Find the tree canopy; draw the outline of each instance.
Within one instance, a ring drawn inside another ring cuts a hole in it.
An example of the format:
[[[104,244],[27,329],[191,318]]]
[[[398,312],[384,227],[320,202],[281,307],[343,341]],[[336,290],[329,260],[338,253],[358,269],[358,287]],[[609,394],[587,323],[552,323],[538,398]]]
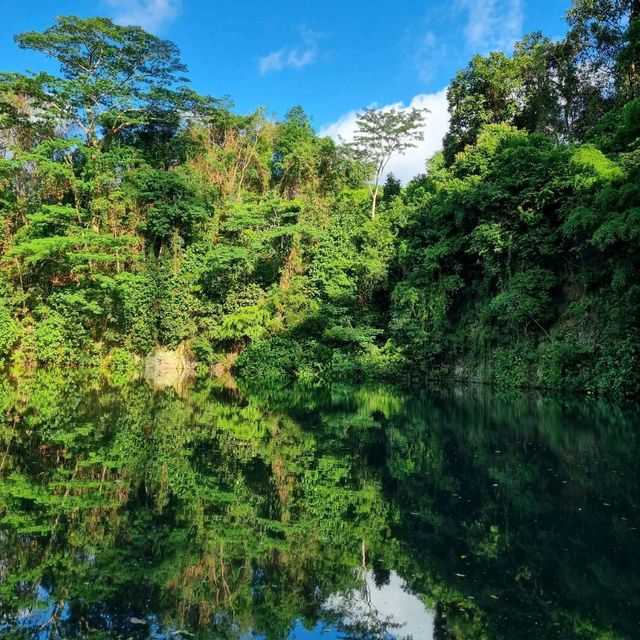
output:
[[[181,62],[179,50],[172,42],[160,39],[137,27],[117,25],[107,18],[79,18],[72,15],[56,19],[56,24],[42,32],[30,32],[17,35],[15,39],[19,47],[40,52],[60,62],[60,76],[55,76],[45,73],[34,74],[27,79],[4,75],[4,90],[23,90],[30,101],[33,110],[54,113],[61,125],[67,124],[82,131],[87,146],[96,146],[102,138],[109,138],[128,128],[169,117],[176,108],[188,109],[204,101],[180,86],[188,80],[182,75],[188,68]]]
[[[424,119],[429,110],[423,109],[411,108],[407,110],[399,110],[394,108],[379,110],[369,108],[363,110],[356,119],[356,129],[353,140],[348,145],[355,158],[367,165],[371,165],[373,186],[371,187],[372,199],[372,219],[375,215],[380,181],[389,162],[395,154],[403,155],[407,150],[416,146],[417,142],[424,139]]]

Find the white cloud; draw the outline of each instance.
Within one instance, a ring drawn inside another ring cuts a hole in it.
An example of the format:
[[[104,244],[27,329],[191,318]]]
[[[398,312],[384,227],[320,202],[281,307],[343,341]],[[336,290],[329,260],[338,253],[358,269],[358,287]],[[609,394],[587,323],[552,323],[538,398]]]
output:
[[[467,45],[476,52],[485,53],[490,50],[510,48],[517,39],[521,36],[523,23],[523,0],[457,0],[458,7],[467,12],[468,16],[465,31]]]
[[[181,0],[103,0],[103,4],[112,9],[114,21],[119,24],[139,26],[150,32],[156,32],[178,16],[182,4]]]
[[[423,602],[412,592],[403,578],[392,570],[387,583],[381,586],[377,586],[372,572],[367,572],[364,578],[364,588],[331,595],[323,605],[323,609],[342,617],[342,622],[351,625],[361,625],[365,628],[371,625],[384,626],[393,630],[393,635],[400,640],[408,640],[420,638],[430,640],[434,639],[435,611],[427,608]]]
[[[415,96],[406,108],[401,102],[383,106],[382,109],[390,109],[427,108],[430,112],[426,118],[424,136],[424,140],[418,143],[417,147],[408,150],[405,155],[393,157],[387,168],[387,174],[392,173],[404,183],[408,181],[417,174],[424,173],[426,160],[442,147],[442,140],[448,129],[449,120],[448,105],[446,95],[447,87],[435,93],[429,94],[422,94]],[[329,136],[336,140],[342,139],[347,142],[352,141],[356,128],[357,111],[352,111],[343,115],[335,122],[325,126],[320,131],[320,136]]]
[[[261,74],[266,74],[270,72],[278,72],[286,68],[292,68],[299,69],[314,63],[318,57],[318,42],[320,34],[304,29],[302,31],[302,43],[295,47],[285,47],[266,55],[259,60],[259,69]]]
[[[420,80],[426,83],[431,81],[448,56],[446,41],[439,40],[433,31],[427,31],[414,46],[410,58],[418,71]]]

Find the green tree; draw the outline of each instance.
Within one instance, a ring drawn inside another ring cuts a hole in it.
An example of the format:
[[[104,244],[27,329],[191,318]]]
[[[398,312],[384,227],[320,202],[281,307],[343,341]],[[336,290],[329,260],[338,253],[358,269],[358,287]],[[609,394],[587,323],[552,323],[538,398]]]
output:
[[[390,172],[387,176],[383,188],[383,201],[389,201],[402,193],[402,189],[401,182]]]
[[[20,47],[44,53],[60,62],[61,78],[43,72],[24,79],[19,77],[5,78],[24,87],[38,112],[54,113],[60,123],[70,122],[83,133],[88,147],[99,145],[101,137],[109,138],[126,129],[166,117],[187,94],[186,90],[178,88],[178,83],[186,81],[180,74],[187,70],[179,57],[179,51],[173,43],[158,38],[137,27],[117,25],[107,18],[82,18],[68,16],[58,18],[55,25],[42,32],[27,32],[15,37]]]
[[[457,73],[447,92],[450,117],[449,129],[443,141],[444,156],[448,165],[452,164],[457,153],[464,150],[467,145],[474,144],[483,126],[489,124],[511,123],[518,112],[520,104],[518,97],[522,87],[522,80],[514,60],[501,52],[495,52],[486,57],[476,55],[465,69]]]
[[[347,145],[356,159],[361,161],[370,166],[372,175],[370,183],[370,190],[372,199],[371,218],[375,218],[377,201],[379,193],[380,182],[387,166],[392,157],[396,154],[402,155],[411,148],[416,147],[418,142],[424,139],[424,124],[428,109],[413,108],[402,110],[392,108],[387,110],[364,109],[358,116],[356,120],[356,129],[353,140]]]
[[[298,105],[289,110],[279,128],[273,151],[272,164],[272,173],[274,181],[280,185],[281,194],[289,198],[295,198],[298,194],[301,186],[313,176],[315,165],[315,135],[309,118],[302,107]]]
[[[589,71],[589,78],[602,91],[606,93],[613,91],[617,87],[631,97],[636,94],[640,80],[640,61],[637,45],[634,41],[637,36],[638,20],[640,20],[640,0],[575,0],[567,13],[570,30],[567,39],[577,41],[579,60]],[[625,49],[627,55],[621,74],[615,73]]]

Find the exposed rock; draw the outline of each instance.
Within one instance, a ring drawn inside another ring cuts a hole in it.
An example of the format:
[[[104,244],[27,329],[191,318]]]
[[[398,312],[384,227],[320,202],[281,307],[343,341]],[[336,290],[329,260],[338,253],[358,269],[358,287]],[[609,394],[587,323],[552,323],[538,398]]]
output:
[[[156,388],[164,388],[172,386],[178,390],[181,386],[190,368],[186,359],[181,350],[173,351],[160,349],[148,355],[145,359],[145,379]]]
[[[218,362],[212,366],[211,371],[212,375],[221,380],[226,388],[235,389],[236,385],[231,372],[232,368],[240,354],[239,352],[229,352]]]

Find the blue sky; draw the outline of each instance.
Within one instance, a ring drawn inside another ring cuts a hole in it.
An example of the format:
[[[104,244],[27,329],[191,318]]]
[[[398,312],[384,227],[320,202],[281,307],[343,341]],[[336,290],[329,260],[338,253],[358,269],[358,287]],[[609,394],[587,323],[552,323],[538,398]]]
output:
[[[432,113],[422,154],[436,149],[446,126],[446,103],[443,91],[457,70],[475,53],[485,53],[492,49],[506,49],[523,34],[537,29],[554,38],[565,33],[564,14],[571,0],[394,0],[386,3],[373,0],[322,0],[313,2],[234,0],[0,0],[0,70],[50,69],[42,56],[19,50],[11,39],[16,32],[45,29],[56,15],[105,15],[124,23],[136,23],[179,44],[195,90],[217,96],[230,95],[240,113],[264,106],[281,116],[293,104],[302,104],[321,132],[348,137],[355,111],[365,106],[403,103],[429,107]],[[415,154],[397,172],[412,172],[418,159],[422,166],[424,158]]]

